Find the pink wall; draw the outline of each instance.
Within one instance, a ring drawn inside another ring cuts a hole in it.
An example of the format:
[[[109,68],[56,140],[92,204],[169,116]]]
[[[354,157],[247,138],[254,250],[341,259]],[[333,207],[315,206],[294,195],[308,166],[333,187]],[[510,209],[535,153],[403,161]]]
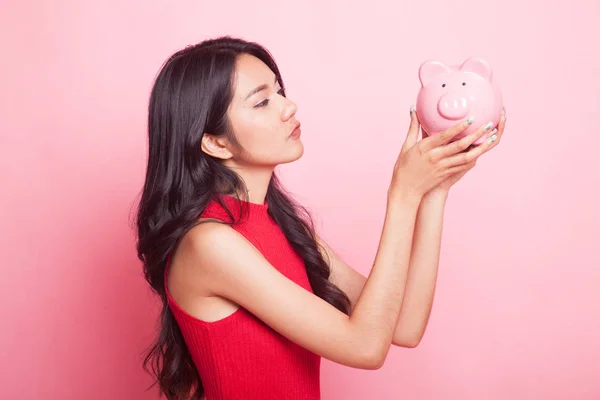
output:
[[[290,189],[313,210],[322,233],[354,267],[368,274],[378,241],[388,180],[408,124],[408,110],[418,90],[417,65],[432,56],[455,64],[475,53],[489,60],[504,91],[509,119],[503,142],[479,164],[451,194],[447,208],[438,292],[428,331],[418,349],[393,348],[381,371],[355,370],[323,361],[323,399],[600,399],[600,285],[599,128],[600,62],[598,55],[600,4],[595,0],[553,1],[493,1],[333,2],[309,1],[213,2],[113,1],[3,2],[0,14],[0,152],[0,245],[4,260],[0,291],[0,397],[7,399],[146,399],[156,397],[144,390],[150,381],[140,368],[139,354],[152,337],[156,309],[134,254],[134,239],[128,220],[144,175],[146,105],[150,84],[162,61],[174,50],[210,36],[228,33],[261,42],[271,49],[282,69],[291,96],[298,104],[306,150],[303,159],[280,170]]]

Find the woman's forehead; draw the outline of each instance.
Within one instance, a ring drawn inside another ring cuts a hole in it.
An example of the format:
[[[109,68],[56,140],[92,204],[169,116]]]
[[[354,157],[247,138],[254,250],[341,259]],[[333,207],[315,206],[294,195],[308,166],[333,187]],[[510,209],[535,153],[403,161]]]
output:
[[[244,55],[239,56],[236,62],[234,83],[236,96],[242,96],[244,97],[254,89],[261,85],[273,85],[276,79],[275,75],[266,64],[259,59],[253,56],[244,54]]]

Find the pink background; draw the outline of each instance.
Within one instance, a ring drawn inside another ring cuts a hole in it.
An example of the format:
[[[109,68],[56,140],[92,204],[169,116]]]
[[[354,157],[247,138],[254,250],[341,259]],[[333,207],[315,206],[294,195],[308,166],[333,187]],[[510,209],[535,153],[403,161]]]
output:
[[[393,348],[384,367],[377,371],[355,370],[323,360],[322,399],[600,399],[600,286],[599,127],[600,61],[598,55],[600,4],[597,0],[573,0],[568,2],[471,0],[394,2],[302,1],[295,2],[121,1],[73,1],[3,2],[0,14],[0,172],[0,249],[4,258],[0,291],[0,398],[9,399],[156,399],[140,366],[140,353],[152,338],[157,309],[135,256],[131,218],[144,175],[146,106],[151,82],[165,58],[178,48],[225,32],[263,43],[272,51],[282,70],[290,97],[298,103],[306,151],[303,159],[280,170],[290,190],[313,211],[321,233],[348,262],[367,275],[376,250],[383,217],[387,185],[408,124],[408,111],[418,89],[417,68],[424,59],[434,57],[454,64],[476,54],[490,61],[505,97],[509,120],[503,141],[452,191],[447,207],[438,289],[430,323],[422,344],[416,349]]]

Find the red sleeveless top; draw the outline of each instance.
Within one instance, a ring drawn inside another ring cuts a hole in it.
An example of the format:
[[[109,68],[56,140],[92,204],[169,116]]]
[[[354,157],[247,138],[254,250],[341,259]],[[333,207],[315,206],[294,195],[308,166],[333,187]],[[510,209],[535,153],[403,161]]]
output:
[[[248,311],[241,307],[231,315],[215,322],[206,322],[192,316],[178,306],[167,290],[168,303],[179,326],[204,386],[207,400],[320,400],[320,357],[289,340],[272,329]],[[295,252],[279,227],[268,214],[268,203],[263,205],[241,201],[229,196],[220,196],[235,218],[244,217],[241,221],[231,226],[254,245],[272,265],[288,278],[312,293],[303,261]],[[221,205],[213,200],[201,216],[228,222],[233,221]]]

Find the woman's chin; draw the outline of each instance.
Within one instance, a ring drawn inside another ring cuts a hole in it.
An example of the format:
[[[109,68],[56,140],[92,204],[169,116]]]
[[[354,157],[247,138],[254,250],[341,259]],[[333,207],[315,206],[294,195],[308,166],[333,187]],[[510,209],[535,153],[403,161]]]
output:
[[[301,141],[297,139],[296,138],[296,142],[292,149],[285,155],[288,156],[279,162],[282,164],[284,164],[293,162],[299,159],[303,156],[304,151],[304,147]]]

